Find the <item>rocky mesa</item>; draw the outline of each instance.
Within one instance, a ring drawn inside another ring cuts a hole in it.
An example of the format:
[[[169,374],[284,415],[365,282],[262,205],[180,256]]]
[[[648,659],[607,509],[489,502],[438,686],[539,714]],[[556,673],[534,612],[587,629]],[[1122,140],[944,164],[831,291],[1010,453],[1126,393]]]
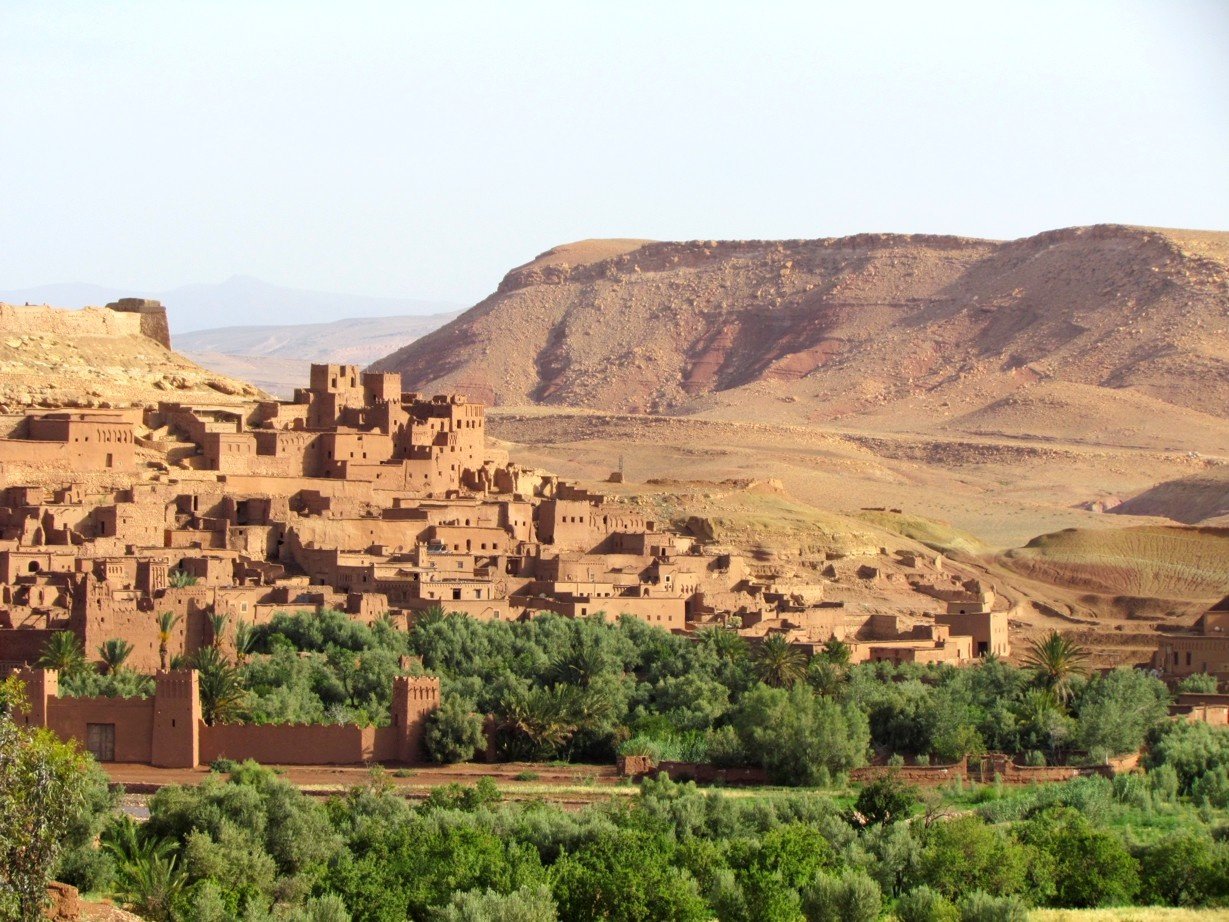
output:
[[[911,424],[970,425],[987,431],[1085,427],[1090,419],[1168,408],[1219,435],[1229,410],[1229,233],[1101,225],[1057,230],[1006,242],[947,236],[875,234],[819,240],[672,242],[597,240],[557,247],[507,274],[495,293],[452,322],[373,364],[374,370],[403,371],[407,388],[430,392],[460,390],[500,405],[546,404],[635,412],[701,413],[732,417],[771,414],[813,422],[877,418],[877,425],[891,427],[893,415],[907,417]]]

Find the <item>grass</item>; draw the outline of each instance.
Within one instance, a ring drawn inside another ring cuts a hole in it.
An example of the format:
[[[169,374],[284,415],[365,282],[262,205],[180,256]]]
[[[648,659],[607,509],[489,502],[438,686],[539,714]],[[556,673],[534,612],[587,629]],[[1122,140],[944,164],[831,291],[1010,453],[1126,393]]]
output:
[[[1229,909],[1188,909],[1145,907],[1131,908],[1075,910],[1065,909],[1035,910],[1029,914],[1029,922],[1189,922],[1206,922],[1229,919]]]

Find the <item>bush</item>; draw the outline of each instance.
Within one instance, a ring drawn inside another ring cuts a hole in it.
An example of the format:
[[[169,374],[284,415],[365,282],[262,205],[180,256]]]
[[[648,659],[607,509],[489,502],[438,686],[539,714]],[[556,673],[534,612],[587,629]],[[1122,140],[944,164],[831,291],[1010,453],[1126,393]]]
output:
[[[839,876],[822,873],[816,876],[815,881],[802,892],[803,915],[807,922],[872,922],[877,919],[882,909],[882,896],[878,884],[862,871],[847,871]]]
[[[749,761],[747,753],[734,727],[726,726],[708,732],[706,739],[706,746],[709,762],[719,767],[739,767],[747,765]]]
[[[1140,901],[1148,905],[1199,906],[1213,904],[1229,896],[1229,852],[1224,844],[1216,844],[1208,835],[1183,831],[1171,834],[1152,845],[1141,850],[1139,857],[1141,884],[1139,890]]]
[[[912,787],[901,782],[894,772],[876,779],[863,787],[855,803],[854,809],[863,819],[866,824],[887,825],[907,817],[916,802],[916,792]]]
[[[549,889],[543,885],[535,888],[523,887],[510,893],[502,894],[490,889],[456,893],[448,905],[431,910],[429,918],[433,922],[555,922],[557,915],[555,904]]]
[[[979,817],[968,816],[935,824],[926,830],[924,843],[918,866],[918,883],[924,883],[952,900],[978,890],[992,893],[1011,894],[1024,891],[1028,885],[1028,871],[1036,851],[1019,845],[998,829],[987,825]]]
[[[1205,723],[1174,722],[1158,729],[1151,737],[1149,751],[1145,759],[1145,765],[1150,770],[1164,766],[1172,766],[1178,776],[1178,790],[1184,794],[1190,794],[1194,782],[1210,772],[1229,767],[1229,728],[1211,726]]]
[[[1016,896],[1006,896],[996,897],[980,891],[971,894],[960,903],[960,922],[1027,922],[1028,912],[1026,904]]]
[[[231,759],[223,757],[219,757],[210,762],[210,771],[221,774],[228,774],[234,772],[240,764]]]
[[[472,760],[476,752],[486,747],[486,740],[483,730],[483,718],[474,712],[472,703],[456,696],[449,696],[427,717],[423,740],[428,755],[434,762],[448,764]]]
[[[1054,891],[1050,905],[1072,908],[1091,908],[1129,903],[1139,886],[1138,866],[1117,835],[1095,829],[1086,817],[1068,806],[1046,809],[1020,828],[1020,839],[1044,852],[1052,861]]]
[[[941,894],[925,885],[909,891],[900,897],[896,906],[896,916],[899,922],[960,922],[961,914],[955,905]]]
[[[1215,676],[1204,673],[1197,673],[1184,677],[1177,686],[1178,693],[1193,693],[1214,694],[1218,692],[1218,681]]]

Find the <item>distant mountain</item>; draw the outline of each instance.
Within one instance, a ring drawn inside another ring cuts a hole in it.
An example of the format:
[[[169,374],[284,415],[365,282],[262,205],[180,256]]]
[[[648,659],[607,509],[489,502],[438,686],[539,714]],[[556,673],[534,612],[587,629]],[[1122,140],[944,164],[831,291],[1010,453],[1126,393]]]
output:
[[[247,276],[235,276],[221,283],[187,285],[164,291],[118,289],[89,284],[63,283],[13,290],[0,290],[0,301],[16,304],[48,304],[64,307],[101,306],[120,297],[146,297],[159,299],[167,308],[171,327],[176,333],[250,323],[326,323],[346,317],[386,317],[434,314],[459,309],[462,305],[447,302],[402,298],[389,298],[320,292],[278,286]]]
[[[356,364],[365,367],[377,358],[442,326],[456,318],[460,311],[420,316],[379,317],[338,320],[330,323],[270,326],[237,326],[195,331],[174,336],[176,348],[202,365],[226,375],[251,382],[271,393],[288,396],[294,388],[305,385],[309,366],[313,362]]]

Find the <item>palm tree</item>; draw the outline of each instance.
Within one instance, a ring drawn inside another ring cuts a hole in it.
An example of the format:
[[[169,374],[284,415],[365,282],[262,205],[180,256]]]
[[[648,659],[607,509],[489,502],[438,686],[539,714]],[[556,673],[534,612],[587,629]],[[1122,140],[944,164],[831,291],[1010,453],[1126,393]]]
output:
[[[232,638],[238,664],[243,665],[248,657],[253,651],[256,645],[257,636],[252,623],[245,621],[240,621],[236,625]]]
[[[241,715],[246,697],[246,692],[238,669],[215,647],[204,647],[197,651],[191,662],[199,673],[199,694],[203,719],[207,724],[228,723],[238,719]]]
[[[160,668],[165,671],[168,665],[168,646],[171,634],[175,627],[181,619],[180,615],[170,611],[165,611],[157,616],[159,643],[159,650]]]
[[[178,865],[174,841],[167,839],[157,839],[143,834],[137,823],[125,815],[104,832],[101,843],[102,849],[112,857],[115,866],[113,894],[145,919],[164,922],[173,918],[173,906],[187,882],[187,872]]]
[[[84,671],[89,667],[79,637],[70,631],[57,631],[47,640],[37,664],[40,668],[58,671],[64,678]]]
[[[184,588],[196,585],[198,581],[197,577],[189,574],[181,570],[173,570],[168,575],[168,581],[171,586],[175,588]]]
[[[802,650],[791,645],[782,634],[771,634],[755,647],[752,654],[757,675],[765,684],[775,687],[786,687],[794,685],[805,676],[806,658]]]
[[[736,631],[725,627],[708,627],[701,629],[698,633],[698,638],[702,645],[706,647],[720,658],[728,660],[740,660],[746,655],[746,642]]]
[[[539,686],[528,691],[509,694],[500,703],[500,727],[513,754],[533,760],[539,760],[557,756],[578,729],[574,712],[580,707],[578,700],[580,689],[565,685],[548,688]]]
[[[229,621],[229,616],[223,613],[212,613],[208,615],[211,632],[211,640],[213,648],[220,648],[224,638],[226,627]]]
[[[1091,655],[1086,648],[1063,636],[1057,630],[1053,630],[1042,639],[1030,640],[1024,662],[1025,667],[1034,671],[1038,684],[1049,691],[1059,703],[1065,703],[1071,698],[1073,678],[1088,674],[1086,662]]]
[[[838,667],[846,667],[850,664],[852,653],[852,647],[833,636],[824,645],[821,655],[831,664]]]
[[[104,666],[104,674],[110,675],[120,669],[131,654],[133,650],[132,644],[122,639],[109,639],[99,646],[98,652]]]

